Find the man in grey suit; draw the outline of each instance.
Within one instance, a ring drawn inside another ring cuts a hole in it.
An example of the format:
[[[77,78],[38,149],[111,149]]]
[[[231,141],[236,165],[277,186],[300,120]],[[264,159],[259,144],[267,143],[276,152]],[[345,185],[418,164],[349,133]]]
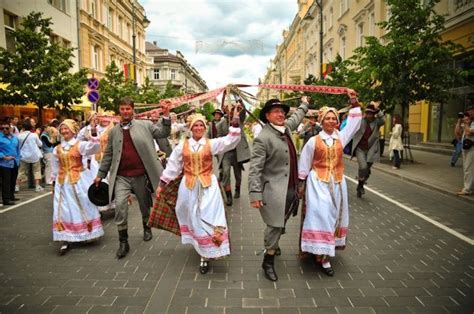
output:
[[[239,113],[240,126],[242,135],[240,141],[235,149],[226,152],[217,156],[220,172],[220,182],[224,188],[226,196],[226,205],[231,206],[233,205],[231,182],[231,167],[233,168],[235,183],[235,191],[234,196],[236,199],[240,197],[240,193],[242,176],[243,164],[249,161],[251,156],[248,142],[244,132],[244,122],[246,117],[246,113],[243,102],[239,101],[238,106],[243,107]],[[220,120],[216,125],[217,133],[217,137],[227,136],[229,129],[229,121],[232,121],[233,112],[228,112],[226,117]]]
[[[267,226],[264,232],[264,239],[265,253],[262,265],[266,278],[272,281],[278,280],[274,265],[275,254],[279,248],[279,239],[284,230],[287,218],[291,215],[290,210],[297,200],[297,187],[298,183],[297,164],[297,152],[290,133],[296,129],[303,119],[308,109],[307,96],[302,96],[302,103],[292,115],[285,121],[286,114],[290,111],[288,106],[277,99],[272,99],[266,102],[260,113],[260,118],[265,124],[259,135],[253,142],[248,181],[251,207],[259,209],[263,220]]]
[[[128,200],[131,193],[135,194],[141,211],[144,231],[143,240],[148,241],[152,239],[151,229],[147,226],[153,194],[158,186],[163,169],[155,149],[154,140],[165,138],[169,135],[171,122],[169,118],[169,105],[165,103],[162,108],[164,117],[161,122],[155,125],[150,121],[134,119],[134,102],[127,97],[120,100],[119,111],[122,121],[110,130],[107,146],[95,181],[96,185],[110,172],[109,185],[109,200],[115,199],[116,203],[115,214],[115,222],[118,228],[120,245],[116,254],[119,259],[126,256],[129,250],[127,221],[128,215]]]
[[[380,147],[379,143],[380,133],[379,128],[385,123],[384,112],[378,109],[380,103],[372,101],[365,109],[364,119],[362,121],[361,126],[355,135],[352,142],[352,149],[351,156],[356,156],[358,163],[358,176],[357,197],[361,197],[365,193],[364,186],[370,175],[372,164],[380,160]]]

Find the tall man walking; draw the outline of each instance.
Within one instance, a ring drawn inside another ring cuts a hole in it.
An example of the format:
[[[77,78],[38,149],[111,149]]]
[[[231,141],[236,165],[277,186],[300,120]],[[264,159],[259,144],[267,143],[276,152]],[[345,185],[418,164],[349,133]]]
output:
[[[163,169],[155,151],[154,140],[169,137],[171,122],[169,118],[170,109],[168,103],[163,105],[163,118],[161,122],[155,125],[148,121],[134,119],[134,102],[129,98],[122,98],[119,103],[119,111],[122,122],[111,129],[106,147],[95,182],[97,186],[101,180],[105,178],[110,170],[109,187],[109,200],[115,197],[116,204],[115,213],[115,222],[118,228],[120,245],[116,254],[119,259],[126,256],[129,250],[128,237],[128,199],[131,193],[135,193],[142,216],[144,232],[143,240],[148,241],[152,239],[151,229],[147,226],[153,193],[158,186],[161,174]],[[148,182],[153,186],[151,192],[147,188]]]
[[[292,131],[296,129],[303,119],[308,109],[307,96],[302,96],[302,103],[292,115],[285,121],[286,115],[289,111],[289,106],[282,103],[277,99],[272,99],[266,102],[260,113],[260,118],[265,124],[259,136],[254,139],[248,177],[251,207],[260,209],[260,213],[264,222],[267,226],[264,232],[264,240],[265,252],[262,266],[266,278],[272,281],[278,280],[274,265],[275,254],[279,247],[279,239],[284,230],[286,220],[289,216],[289,211],[297,196],[298,175],[297,170],[297,152],[291,136]]]
[[[372,164],[380,160],[380,146],[379,142],[380,134],[380,128],[385,122],[384,113],[378,109],[380,103],[372,101],[366,108],[364,118],[362,121],[360,128],[355,135],[353,139],[351,156],[356,156],[358,163],[358,176],[357,197],[361,197],[365,193],[364,186],[370,175]]]
[[[246,113],[243,102],[239,101],[236,105],[242,107],[239,113],[240,127],[242,136],[236,148],[218,155],[218,159],[221,183],[224,188],[226,196],[226,206],[232,206],[233,202],[232,198],[231,177],[231,168],[232,166],[235,180],[235,189],[234,198],[240,198],[243,164],[250,160],[250,150],[244,130],[244,124],[246,116]],[[233,118],[233,111],[229,107],[227,114],[227,116],[219,121],[216,126],[217,132],[217,137],[222,137],[228,135],[230,124]]]

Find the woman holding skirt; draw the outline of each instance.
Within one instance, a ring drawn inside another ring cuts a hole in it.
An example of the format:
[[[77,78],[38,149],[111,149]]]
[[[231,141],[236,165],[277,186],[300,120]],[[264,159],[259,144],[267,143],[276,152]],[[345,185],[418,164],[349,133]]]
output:
[[[311,138],[303,148],[299,162],[300,195],[305,193],[306,199],[306,212],[301,233],[301,250],[316,255],[317,262],[321,264],[323,271],[329,276],[333,276],[334,272],[331,266],[329,258],[335,256],[335,248],[343,249],[345,246],[349,220],[347,188],[343,173],[344,169],[343,158],[343,148],[352,138],[360,126],[362,115],[357,99],[353,95],[351,99],[352,108],[349,112],[347,123],[342,131],[336,130],[339,124],[338,109],[325,107],[320,110],[319,119],[323,130],[317,135]],[[306,189],[304,192],[304,183],[306,179]]]
[[[240,140],[239,120],[234,120],[227,136],[213,139],[206,139],[205,134],[207,122],[204,116],[200,114],[194,114],[189,117],[189,128],[192,134],[191,138],[183,140],[175,147],[161,176],[161,182],[156,195],[159,195],[164,186],[182,174],[184,175],[179,186],[176,204],[176,214],[179,225],[183,244],[191,244],[201,257],[200,268],[201,275],[207,273],[209,268],[209,260],[226,256],[230,254],[229,235],[223,201],[216,176],[213,173],[213,155],[221,153],[235,148]]]
[[[88,189],[92,182],[94,177],[90,170],[84,167],[83,162],[83,156],[90,155],[100,152],[100,144],[97,138],[91,138],[90,141],[80,141],[75,138],[79,128],[76,122],[70,119],[65,119],[58,128],[62,137],[61,143],[54,148],[52,162],[52,179],[55,183],[54,187],[53,236],[53,241],[62,241],[59,251],[59,255],[64,255],[70,247],[68,243],[87,241],[101,237],[104,233],[99,212],[97,207],[91,203],[88,197]]]

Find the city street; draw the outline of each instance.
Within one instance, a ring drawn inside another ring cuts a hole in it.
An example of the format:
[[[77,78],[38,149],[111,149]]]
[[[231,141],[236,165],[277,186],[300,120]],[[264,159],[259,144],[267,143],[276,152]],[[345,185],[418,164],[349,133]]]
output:
[[[112,217],[104,219],[105,235],[99,242],[77,245],[63,257],[57,256],[58,244],[52,242],[51,226],[52,202],[50,194],[24,205],[6,211],[7,207],[0,208],[1,259],[0,264],[0,313],[9,313],[274,313],[473,313],[474,263],[472,211],[472,202],[415,184],[374,169],[363,199],[356,198],[354,180],[357,164],[346,160],[351,217],[348,245],[345,251],[339,251],[333,262],[335,277],[328,277],[317,268],[312,261],[298,259],[299,216],[290,220],[281,242],[282,254],[275,263],[279,279],[275,284],[265,279],[261,267],[262,255],[256,255],[263,247],[263,227],[259,212],[249,207],[246,185],[246,175],[242,196],[227,213],[231,233],[232,255],[225,259],[212,262],[210,272],[204,276],[198,273],[198,257],[191,246],[183,246],[175,235],[154,229],[154,239],[143,243],[139,211],[133,207],[130,213],[130,239],[131,251],[125,259],[117,260],[114,255],[119,243]],[[22,201],[39,195],[35,192],[19,192]]]

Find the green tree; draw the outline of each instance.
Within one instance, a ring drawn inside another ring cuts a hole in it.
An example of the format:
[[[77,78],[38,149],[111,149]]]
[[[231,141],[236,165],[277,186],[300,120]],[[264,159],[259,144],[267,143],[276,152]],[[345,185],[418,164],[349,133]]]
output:
[[[124,74],[117,66],[113,60],[111,64],[106,67],[106,73],[104,78],[100,80],[99,90],[101,97],[98,104],[102,109],[118,111],[118,101],[123,97],[127,96],[132,98],[136,102],[140,101],[139,93],[133,81],[125,79]]]
[[[21,23],[22,27],[14,31],[13,35],[15,40],[14,53],[0,47],[0,80],[8,86],[4,89],[0,89],[0,104],[6,104],[23,105],[31,102],[36,104],[39,109],[39,116],[41,120],[43,107],[49,107],[58,109],[62,106],[68,109],[72,103],[78,103],[84,92],[84,85],[87,81],[86,70],[81,70],[76,73],[69,72],[73,65],[71,59],[73,55],[73,49],[63,47],[49,41],[52,34],[50,18],[42,18],[42,13],[32,12]]]
[[[403,118],[409,105],[421,100],[443,102],[448,96],[448,90],[460,73],[452,66],[454,62],[453,56],[461,47],[449,41],[442,41],[440,35],[444,28],[444,18],[434,11],[434,6],[440,0],[429,0],[425,1],[413,0],[386,0],[391,12],[389,20],[378,24],[386,33],[382,40],[374,37],[367,37],[365,45],[356,49],[354,55],[351,59],[356,74],[354,78],[358,81],[363,96],[381,100],[383,106],[390,111],[397,105],[401,106]]]

